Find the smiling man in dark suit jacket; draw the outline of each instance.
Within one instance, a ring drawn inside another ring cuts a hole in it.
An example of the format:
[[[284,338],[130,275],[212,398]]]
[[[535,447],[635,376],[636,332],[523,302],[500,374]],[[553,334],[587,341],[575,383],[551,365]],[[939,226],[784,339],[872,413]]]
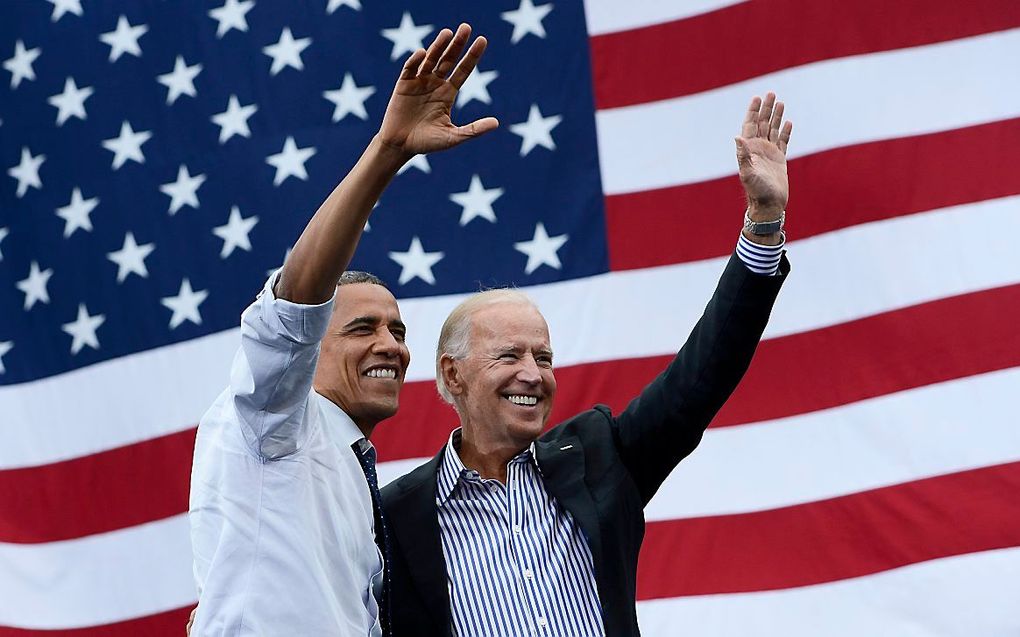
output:
[[[783,222],[788,194],[785,154],[792,126],[783,122],[783,105],[771,94],[752,100],[736,143],[739,172],[749,203],[738,244],[703,315],[672,363],[617,416],[603,405],[581,413],[543,434],[556,390],[548,328],[540,312],[522,293],[505,290],[487,291],[471,297],[452,312],[443,327],[437,352],[437,382],[441,395],[455,407],[461,424],[434,459],[383,489],[383,505],[394,536],[391,565],[393,628],[397,635],[484,637],[519,635],[619,636],[639,634],[635,606],[636,566],[644,531],[643,509],[673,468],[698,445],[706,427],[736,386],[749,365],[789,266],[783,254]]]

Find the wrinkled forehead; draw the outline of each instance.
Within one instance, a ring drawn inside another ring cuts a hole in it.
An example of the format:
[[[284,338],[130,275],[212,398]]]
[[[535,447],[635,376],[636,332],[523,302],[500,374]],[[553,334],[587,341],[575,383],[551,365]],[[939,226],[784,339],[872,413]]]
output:
[[[345,324],[349,321],[359,317],[370,317],[384,323],[397,322],[401,320],[398,303],[392,293],[384,287],[373,283],[355,283],[338,286],[336,291],[333,314],[331,323]]]
[[[491,347],[513,346],[528,349],[551,349],[549,330],[545,319],[539,310],[529,303],[508,301],[489,305],[478,309],[471,315],[471,340],[473,344]]]

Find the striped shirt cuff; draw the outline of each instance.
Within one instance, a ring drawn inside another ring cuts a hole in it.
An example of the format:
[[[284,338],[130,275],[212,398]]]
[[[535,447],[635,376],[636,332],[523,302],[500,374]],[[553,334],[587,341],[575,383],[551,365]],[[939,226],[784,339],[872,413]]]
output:
[[[774,275],[778,273],[779,264],[784,250],[785,242],[785,233],[781,234],[782,239],[779,245],[771,246],[762,245],[749,240],[741,233],[739,237],[736,252],[741,261],[753,272],[764,275]]]

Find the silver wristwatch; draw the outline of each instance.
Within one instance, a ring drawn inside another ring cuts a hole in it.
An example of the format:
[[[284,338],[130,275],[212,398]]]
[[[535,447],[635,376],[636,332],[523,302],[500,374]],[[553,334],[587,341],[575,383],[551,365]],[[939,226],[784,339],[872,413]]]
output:
[[[745,209],[744,226],[751,234],[758,235],[770,235],[783,230],[785,219],[785,210],[781,212],[780,217],[775,220],[763,222],[756,222],[752,221],[749,215],[749,209]]]

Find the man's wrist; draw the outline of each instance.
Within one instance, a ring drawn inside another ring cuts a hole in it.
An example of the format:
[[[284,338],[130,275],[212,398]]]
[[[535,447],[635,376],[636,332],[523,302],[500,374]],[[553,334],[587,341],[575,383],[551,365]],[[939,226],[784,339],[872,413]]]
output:
[[[753,201],[748,202],[747,214],[753,222],[766,222],[779,219],[785,209],[785,204],[773,203],[764,203]]]
[[[413,157],[413,155],[397,147],[382,140],[379,135],[374,135],[366,150],[366,155],[375,163],[382,168],[391,171],[395,174],[403,165]]]

